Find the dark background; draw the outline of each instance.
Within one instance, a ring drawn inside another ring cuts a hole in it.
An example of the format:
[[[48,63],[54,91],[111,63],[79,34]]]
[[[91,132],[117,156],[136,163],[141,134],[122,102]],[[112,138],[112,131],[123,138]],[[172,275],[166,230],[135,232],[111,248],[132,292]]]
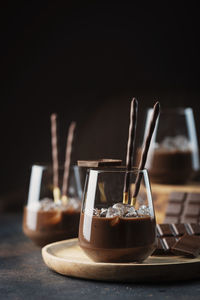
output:
[[[151,2],[139,2],[135,4],[99,4],[94,1],[70,4],[57,1],[40,2],[30,1],[17,1],[12,3],[8,1],[1,6],[1,19],[3,23],[1,27],[1,81],[2,85],[0,115],[1,143],[1,171],[0,210],[19,207],[26,198],[31,165],[36,162],[51,162],[50,113],[57,112],[59,120],[59,130],[60,160],[63,161],[68,126],[73,119],[77,122],[77,126],[72,159],[75,163],[77,159],[112,158],[125,158],[128,129],[130,100],[134,96],[138,97],[140,118],[139,124],[143,121],[146,109],[158,99],[163,107],[191,106],[194,110],[198,134],[200,125],[199,115],[200,111],[199,104],[199,48],[198,9],[194,2],[184,5],[165,1],[154,7]],[[138,135],[142,134],[142,126],[138,125]]]

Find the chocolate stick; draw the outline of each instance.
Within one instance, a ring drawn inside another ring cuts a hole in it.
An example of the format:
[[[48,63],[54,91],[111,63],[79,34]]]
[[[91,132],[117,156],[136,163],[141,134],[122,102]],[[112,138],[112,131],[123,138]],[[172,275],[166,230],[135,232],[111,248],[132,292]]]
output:
[[[145,141],[143,150],[141,156],[140,164],[139,165],[138,171],[140,171],[144,169],[146,163],[148,152],[153,134],[156,124],[156,122],[160,112],[160,106],[159,102],[155,102],[157,103],[154,106],[152,116],[150,123],[149,128]],[[135,188],[131,201],[131,205],[135,205],[137,195],[138,195],[139,190],[142,177],[142,173],[140,172],[138,172],[135,184]]]
[[[66,149],[65,163],[64,168],[63,182],[62,189],[62,200],[63,202],[67,202],[67,196],[68,182],[69,176],[70,164],[71,158],[72,146],[74,134],[75,126],[76,128],[76,123],[74,122],[73,121],[70,125],[68,132],[67,142]]]
[[[54,201],[56,202],[60,200],[60,191],[58,182],[59,182],[58,168],[59,168],[58,162],[58,158],[57,139],[57,121],[56,123],[57,116],[56,114],[52,114],[51,117],[51,135],[52,149],[52,153],[53,171],[53,191]]]
[[[138,103],[136,99],[134,97],[131,102],[130,113],[130,117],[129,132],[127,148],[126,165],[126,171],[124,181],[123,200],[123,204],[128,204],[128,194],[130,182],[130,172],[132,167],[133,161],[133,154],[135,141],[136,131],[137,115]]]

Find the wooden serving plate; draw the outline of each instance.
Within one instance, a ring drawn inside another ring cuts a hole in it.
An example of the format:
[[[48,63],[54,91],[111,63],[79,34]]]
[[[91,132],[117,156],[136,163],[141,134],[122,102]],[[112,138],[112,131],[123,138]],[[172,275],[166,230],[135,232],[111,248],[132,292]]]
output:
[[[97,263],[88,258],[79,246],[78,243],[78,239],[70,239],[46,245],[42,250],[42,256],[45,263],[49,268],[63,275],[87,279],[106,281],[133,282],[153,282],[185,280],[200,278],[200,256],[194,259],[177,256],[152,256],[150,257],[142,263]]]

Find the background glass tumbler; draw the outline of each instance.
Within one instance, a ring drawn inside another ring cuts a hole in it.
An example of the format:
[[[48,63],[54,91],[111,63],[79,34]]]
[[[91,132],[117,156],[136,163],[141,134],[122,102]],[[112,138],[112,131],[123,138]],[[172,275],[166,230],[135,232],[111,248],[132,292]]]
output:
[[[166,109],[161,111],[160,116],[155,131],[153,135],[146,166],[149,172],[150,178],[152,182],[164,184],[183,184],[190,180],[195,173],[195,172],[199,170],[199,154],[197,137],[193,112],[191,108],[180,108],[176,109]],[[147,116],[144,135],[144,140],[147,133],[147,129],[149,125],[152,109],[147,110]],[[138,151],[137,159],[139,162],[142,147]]]
[[[55,202],[53,199],[52,168],[48,166],[34,165],[32,168],[30,182],[28,199],[27,204],[24,208],[23,223],[23,231],[36,245],[43,246],[52,242],[78,236],[78,232],[80,213],[82,190],[81,185],[80,170],[76,165],[70,169],[68,190],[67,193],[67,201],[63,202],[61,199]],[[62,179],[63,169],[59,169],[59,178]],[[59,182],[59,187],[61,186],[61,182]]]
[[[124,205],[122,202],[123,196],[123,190],[125,171],[124,169],[106,170],[94,170],[90,169],[87,174],[80,220],[79,231],[79,244],[86,254],[95,261],[104,262],[119,262],[142,261],[152,254],[155,248],[156,239],[155,228],[155,218],[150,185],[147,170],[140,171],[142,175],[141,184],[135,207],[129,204]],[[130,190],[133,191],[137,175],[139,171],[135,168],[130,174]]]

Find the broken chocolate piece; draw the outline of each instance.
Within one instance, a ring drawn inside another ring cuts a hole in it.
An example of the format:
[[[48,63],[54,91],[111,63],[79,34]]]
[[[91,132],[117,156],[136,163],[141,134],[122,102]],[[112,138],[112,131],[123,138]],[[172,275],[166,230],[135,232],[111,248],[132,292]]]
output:
[[[122,160],[114,159],[101,159],[97,160],[79,160],[77,161],[77,165],[80,167],[96,167],[94,168],[100,167],[121,166],[122,162]]]
[[[197,257],[200,253],[200,237],[186,234],[178,240],[171,248],[171,250],[174,254],[178,255],[182,255],[192,257]]]

